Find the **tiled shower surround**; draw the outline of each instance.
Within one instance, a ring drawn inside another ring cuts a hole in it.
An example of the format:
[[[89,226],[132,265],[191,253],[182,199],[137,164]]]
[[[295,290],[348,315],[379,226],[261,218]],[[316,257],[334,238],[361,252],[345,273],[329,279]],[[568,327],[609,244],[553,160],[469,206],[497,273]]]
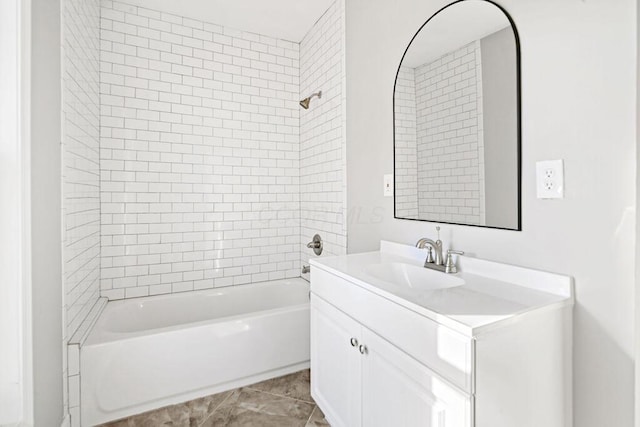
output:
[[[100,253],[99,133],[100,128],[99,67],[99,28],[100,2],[96,0],[64,0],[63,5],[64,40],[63,59],[64,74],[63,111],[63,168],[64,270],[66,333],[67,339],[73,334],[99,297]]]
[[[341,2],[337,2],[306,37],[322,46],[304,57],[321,64],[330,59],[335,69],[308,67],[305,87],[301,87],[301,45],[117,2],[102,1],[100,83],[101,295],[114,299],[192,290],[300,276],[301,243],[311,239],[306,234],[318,232],[333,246],[344,247],[343,202],[342,67],[342,49]],[[300,200],[301,194],[316,194],[327,208],[319,219],[303,212]],[[309,110],[302,110],[297,101],[319,88],[325,90],[326,98],[313,100]],[[301,210],[306,219],[305,233],[301,233]],[[301,127],[300,116],[310,114]],[[328,37],[329,42],[321,43],[318,37]]]
[[[309,110],[300,110],[300,187],[301,233],[302,239],[300,248],[301,262],[307,265],[309,258],[316,256],[306,246],[315,233],[320,233],[323,240],[323,255],[337,255],[346,253],[345,195],[346,169],[344,110],[343,16],[344,0],[336,0],[303,39],[300,45],[300,98],[304,98],[322,89],[322,99],[312,98]]]
[[[73,351],[67,356],[67,344],[83,322],[100,297],[99,279],[100,275],[100,214],[99,143],[100,133],[99,56],[99,34],[100,0],[63,0],[61,4],[62,22],[62,62],[63,70],[62,117],[63,131],[62,135],[63,259],[63,288],[62,292],[64,329],[63,340],[63,394],[64,414],[69,413],[74,420],[79,420],[79,370],[74,368]]]
[[[210,288],[301,276],[301,260],[307,262],[311,252],[305,245],[316,232],[325,240],[325,255],[346,252],[345,210],[344,71],[344,1],[337,0],[298,44],[109,0],[63,0],[64,95],[64,151],[65,289],[65,408],[71,426],[80,426],[80,380],[79,349],[106,300]],[[314,99],[309,110],[302,110],[298,101],[316,90],[323,90],[323,99]]]

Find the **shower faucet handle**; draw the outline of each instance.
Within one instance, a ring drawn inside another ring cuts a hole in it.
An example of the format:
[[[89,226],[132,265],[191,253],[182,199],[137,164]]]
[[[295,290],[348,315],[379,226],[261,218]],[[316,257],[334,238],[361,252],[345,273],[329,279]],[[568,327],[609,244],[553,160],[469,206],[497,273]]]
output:
[[[318,256],[321,255],[323,248],[323,243],[321,238],[319,234],[315,234],[313,237],[312,241],[307,244],[307,248],[313,249],[314,253]]]

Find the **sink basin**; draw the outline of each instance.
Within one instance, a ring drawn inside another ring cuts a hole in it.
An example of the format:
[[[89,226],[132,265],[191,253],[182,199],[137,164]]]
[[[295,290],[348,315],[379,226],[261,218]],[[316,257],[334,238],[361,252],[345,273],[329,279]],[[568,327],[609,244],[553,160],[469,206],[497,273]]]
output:
[[[419,290],[434,290],[448,288],[463,285],[464,281],[461,278],[410,264],[398,262],[387,262],[389,263],[371,264],[365,267],[364,272],[370,276],[379,280],[402,287],[407,287]]]

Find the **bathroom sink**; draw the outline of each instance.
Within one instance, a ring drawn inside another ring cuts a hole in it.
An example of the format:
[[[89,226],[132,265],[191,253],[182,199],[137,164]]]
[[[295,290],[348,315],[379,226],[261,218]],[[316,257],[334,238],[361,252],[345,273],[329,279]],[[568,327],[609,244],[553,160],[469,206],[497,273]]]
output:
[[[406,263],[398,262],[387,262],[389,263],[371,264],[366,266],[364,272],[368,275],[376,279],[399,286],[412,288],[418,290],[432,290],[443,289],[463,285],[465,281],[458,277]]]

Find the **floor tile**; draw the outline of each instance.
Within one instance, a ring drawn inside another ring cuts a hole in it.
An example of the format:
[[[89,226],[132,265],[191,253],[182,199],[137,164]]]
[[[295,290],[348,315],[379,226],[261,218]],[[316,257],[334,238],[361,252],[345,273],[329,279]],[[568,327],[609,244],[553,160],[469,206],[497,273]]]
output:
[[[201,426],[206,427],[251,427],[255,426],[268,427],[304,427],[315,407],[313,403],[306,402],[259,391],[248,388],[242,388],[234,392]]]
[[[189,409],[190,419],[196,423],[199,424],[207,418],[220,406],[227,397],[231,395],[232,391],[228,391],[226,392],[220,393],[187,402],[183,405]]]
[[[252,389],[270,393],[277,395],[301,400],[312,403],[314,402],[310,394],[310,371],[308,369],[294,373],[255,384],[248,387]]]
[[[166,407],[136,415],[130,417],[125,419],[106,424],[102,427],[191,427],[196,427],[212,414],[217,407],[231,394],[231,391],[221,393]]]

